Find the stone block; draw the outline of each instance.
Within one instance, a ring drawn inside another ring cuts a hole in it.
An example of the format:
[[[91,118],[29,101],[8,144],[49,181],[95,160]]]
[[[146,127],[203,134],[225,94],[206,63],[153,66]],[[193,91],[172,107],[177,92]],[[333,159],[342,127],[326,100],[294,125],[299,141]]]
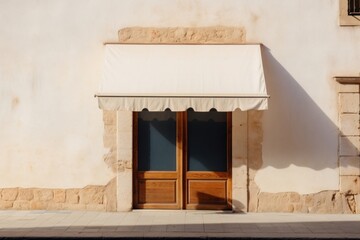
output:
[[[248,195],[248,208],[249,212],[257,212],[258,208],[258,199],[259,189],[256,184],[255,184],[251,181],[250,180],[250,185],[248,189],[249,190]]]
[[[86,205],[84,204],[77,204],[67,203],[63,203],[62,205],[64,210],[86,210]]]
[[[104,110],[103,111],[103,121],[105,125],[116,125],[116,111]]]
[[[116,148],[113,148],[112,146],[107,154],[104,155],[104,160],[108,167],[112,169],[113,172],[117,172],[117,153]]]
[[[129,132],[120,132],[119,131],[117,144],[118,150],[127,149],[132,149],[133,147],[133,132],[131,131],[127,131]]]
[[[29,210],[30,208],[30,202],[28,201],[21,200],[18,200],[14,201],[13,205],[13,209],[20,210]]]
[[[341,156],[354,156],[359,155],[360,144],[360,140],[359,136],[347,136],[343,137],[340,137],[339,150],[340,157]]]
[[[356,213],[359,214],[360,214],[360,194],[356,194],[358,195],[355,195],[356,207]]]
[[[340,108],[340,112],[343,113],[359,113],[360,100],[359,102],[360,94],[358,93],[341,93],[340,95],[339,93]]]
[[[289,197],[290,197],[290,202],[292,203],[296,203],[300,202],[301,197],[300,194],[299,194],[295,192],[291,192]]]
[[[54,191],[54,196],[53,201],[56,203],[64,203],[66,198],[65,190],[63,189],[57,189],[55,190]]]
[[[332,208],[330,213],[338,213],[336,214],[344,213],[342,198],[342,194],[339,192],[334,192],[332,198],[331,197],[332,204]]]
[[[53,190],[51,189],[34,189],[34,200],[39,201],[49,201],[53,199],[54,193],[53,195]]]
[[[341,114],[340,117],[340,126],[341,134],[347,136],[357,136],[360,134],[359,125],[359,114]]]
[[[247,212],[247,200],[248,202],[247,195],[247,189],[245,188],[232,188],[232,207],[233,211],[238,212]]]
[[[106,210],[106,206],[103,204],[90,204],[86,205],[86,210],[95,211],[104,211]]]
[[[232,156],[235,158],[247,158],[247,133],[247,125],[239,127],[240,126],[234,127],[232,129]]]
[[[354,175],[356,176],[360,175],[360,157],[340,157],[340,175],[343,176],[350,175]]]
[[[354,195],[355,196],[354,194],[345,194],[345,196],[347,203],[348,206],[350,211],[352,212],[350,213],[356,213],[356,203]]]
[[[117,128],[119,132],[127,132],[131,131],[132,133],[133,127],[133,112],[129,111],[118,111],[117,114]]]
[[[233,186],[235,187],[242,188],[246,188],[248,179],[247,170],[247,165],[245,164],[243,159],[233,159],[232,170],[232,178]]]
[[[18,196],[17,199],[20,200],[24,200],[29,201],[33,199],[34,198],[33,189],[24,189],[20,188],[18,192]]]
[[[11,209],[13,206],[13,201],[8,201],[0,200],[0,209]]]
[[[64,202],[71,204],[78,204],[79,202],[79,190],[77,189],[67,189],[66,192],[66,201]]]
[[[126,149],[122,148],[121,150],[117,151],[117,160],[120,161],[132,161],[133,157],[133,149],[131,148]]]
[[[338,90],[339,93],[359,93],[360,91],[360,89],[358,84],[338,84],[339,87]]]
[[[297,203],[293,205],[294,207],[294,211],[292,212],[297,213],[302,213],[304,208],[303,209],[303,205],[301,203]]]
[[[258,211],[261,212],[293,212],[294,210],[294,206],[290,202],[290,198],[288,193],[260,193],[258,197]]]
[[[1,195],[1,199],[5,201],[13,201],[17,199],[18,193],[18,188],[6,188],[2,190]]]
[[[125,171],[117,174],[117,211],[130,211],[132,208],[133,202],[132,195],[133,197],[132,171]]]
[[[117,178],[115,177],[105,186],[104,197],[104,204],[106,207],[106,211],[116,211],[117,209]]]
[[[340,176],[340,189],[342,193],[355,194],[359,194],[360,192],[360,177],[358,176]]]
[[[79,191],[79,195],[80,199],[79,200],[80,204],[103,204],[104,192],[104,187],[100,186],[87,186]]]
[[[342,207],[343,205],[342,213],[345,214],[352,214],[352,211],[349,205],[348,200],[346,196],[347,195],[342,193],[341,195],[342,199]]]
[[[33,200],[35,201],[31,201],[30,204],[30,209],[33,210],[44,210],[48,209],[48,204],[49,204],[48,202]]]
[[[314,205],[314,199],[312,194],[308,194],[304,196],[304,202],[306,206],[310,206]]]
[[[49,202],[47,205],[47,210],[64,210],[63,204],[65,203],[61,203]]]
[[[227,27],[217,26],[215,27],[190,27],[186,28],[182,27],[166,28],[153,28],[133,27],[121,29],[119,32],[119,41],[125,43],[195,43],[245,43],[245,30],[241,28]]]
[[[232,154],[233,158],[242,158],[246,159],[247,157],[247,114],[248,113],[237,110],[239,111],[234,111],[232,115]]]
[[[248,114],[248,164],[249,168],[254,170],[255,171],[261,168],[262,164],[263,164],[262,159],[262,149],[263,135],[262,122],[263,112],[261,111],[249,111]],[[249,173],[251,173],[250,170]],[[253,177],[255,176],[250,176]]]
[[[104,135],[115,135],[117,132],[117,130],[116,126],[112,125],[105,125],[104,128]]]
[[[110,135],[104,134],[103,137],[103,144],[105,148],[113,148],[117,146],[116,138],[116,134]]]

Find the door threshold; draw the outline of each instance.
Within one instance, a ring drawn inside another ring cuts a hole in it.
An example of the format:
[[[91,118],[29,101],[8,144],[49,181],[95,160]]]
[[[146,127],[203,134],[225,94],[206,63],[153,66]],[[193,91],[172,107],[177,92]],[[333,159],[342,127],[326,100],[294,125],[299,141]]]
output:
[[[174,212],[175,213],[186,213],[197,214],[195,213],[204,214],[230,214],[234,213],[234,214],[238,213],[232,210],[196,210],[178,209],[133,209],[132,212],[157,212],[170,213]]]

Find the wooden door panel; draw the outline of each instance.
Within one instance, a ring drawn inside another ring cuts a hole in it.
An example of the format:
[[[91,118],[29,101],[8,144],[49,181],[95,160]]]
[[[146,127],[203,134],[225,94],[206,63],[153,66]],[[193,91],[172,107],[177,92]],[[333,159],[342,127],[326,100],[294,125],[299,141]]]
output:
[[[176,193],[176,189],[177,181],[175,180],[169,180],[147,179],[143,179],[145,180],[140,180],[138,181],[139,197],[138,203],[141,204],[157,204],[161,203],[170,204],[176,204],[177,195]]]
[[[134,204],[134,208],[155,209],[178,209],[182,207],[182,194],[181,190],[183,185],[182,180],[182,136],[183,132],[182,127],[182,114],[167,111],[159,113],[143,112],[139,118],[139,113],[134,113],[134,173],[134,190],[133,194]],[[139,119],[141,119],[142,124],[139,128]],[[173,121],[176,116],[176,122]]]
[[[227,180],[188,180],[188,204],[218,204],[227,205]]]
[[[186,136],[184,137],[185,147],[185,183],[185,193],[186,197],[184,202],[187,209],[203,209],[222,210],[231,209],[231,145],[231,125],[231,113],[220,113],[212,111],[209,113],[202,113],[186,112],[185,115],[184,132]]]

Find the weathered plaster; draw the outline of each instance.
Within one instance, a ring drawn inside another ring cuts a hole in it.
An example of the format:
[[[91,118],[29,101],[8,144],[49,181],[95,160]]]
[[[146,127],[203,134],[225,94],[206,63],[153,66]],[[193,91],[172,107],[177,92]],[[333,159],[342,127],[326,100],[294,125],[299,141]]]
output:
[[[92,98],[101,77],[103,42],[118,40],[118,28],[129,26],[163,26],[176,28],[180,26],[244,26],[247,41],[264,43],[264,66],[268,66],[267,85],[271,98],[269,102],[270,110],[263,115],[263,129],[262,170],[256,172],[258,182],[249,182],[250,199],[254,199],[260,190],[264,192],[299,192],[306,195],[329,189],[340,190],[337,150],[338,141],[338,113],[336,107],[336,93],[332,88],[330,76],[337,74],[358,74],[360,27],[338,27],[337,20],[339,12],[338,0],[317,1],[309,0],[281,0],[260,2],[256,1],[212,1],[196,6],[199,1],[178,2],[168,1],[160,5],[150,1],[136,1],[128,2],[118,1],[92,2],[82,11],[85,1],[79,0],[76,4],[58,0],[53,4],[46,4],[33,0],[25,1],[21,4],[5,0],[0,3],[1,28],[0,51],[0,98],[1,123],[0,158],[1,188],[31,187],[58,189],[81,188],[89,184],[104,185],[115,176],[112,159],[108,165],[101,160],[104,148],[102,140],[103,128],[101,113],[96,107],[96,100]],[[340,154],[344,157],[358,155],[358,136],[341,136]],[[343,85],[341,89],[358,93],[359,85]],[[112,152],[108,157],[114,159],[114,149],[105,148],[106,152]],[[256,205],[256,201],[250,201],[250,205]],[[49,11],[58,13],[50,16]],[[25,206],[25,202],[16,204]]]

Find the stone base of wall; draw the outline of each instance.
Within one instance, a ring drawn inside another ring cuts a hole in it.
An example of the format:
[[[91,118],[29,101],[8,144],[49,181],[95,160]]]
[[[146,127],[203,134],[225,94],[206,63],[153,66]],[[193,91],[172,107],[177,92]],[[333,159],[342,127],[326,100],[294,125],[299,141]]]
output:
[[[113,187],[112,181],[107,185],[103,186],[95,185],[89,185],[84,188],[62,189],[32,188],[6,188],[0,189],[0,209],[15,210],[80,210],[103,211],[116,211],[116,205],[114,207],[114,201],[116,204],[116,198],[112,192]]]
[[[260,193],[258,196],[257,212],[272,212],[317,213],[360,213],[360,195],[358,194],[341,193],[337,191],[323,191],[318,193],[301,195],[297,193],[292,192],[286,193]]]

